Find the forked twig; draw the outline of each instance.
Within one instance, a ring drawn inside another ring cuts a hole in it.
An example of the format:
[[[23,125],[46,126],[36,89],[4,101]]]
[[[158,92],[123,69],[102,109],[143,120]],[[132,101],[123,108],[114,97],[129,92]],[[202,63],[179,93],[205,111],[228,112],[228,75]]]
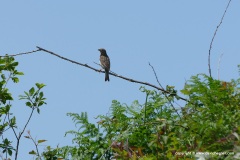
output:
[[[172,103],[164,91],[163,93],[165,97],[168,101],[179,117],[181,120],[181,117],[178,112],[177,110]],[[154,73],[155,77],[157,81],[157,82],[161,88],[163,88],[158,79],[157,75],[153,66],[149,63],[149,65],[152,69]]]

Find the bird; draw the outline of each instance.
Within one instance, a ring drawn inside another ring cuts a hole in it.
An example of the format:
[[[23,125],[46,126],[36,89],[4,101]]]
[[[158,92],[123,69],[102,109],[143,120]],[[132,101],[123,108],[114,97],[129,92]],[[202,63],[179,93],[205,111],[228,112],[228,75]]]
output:
[[[101,48],[97,50],[100,51],[100,62],[102,67],[105,71],[105,81],[110,81],[109,77],[110,65],[110,60],[105,49],[104,48]]]

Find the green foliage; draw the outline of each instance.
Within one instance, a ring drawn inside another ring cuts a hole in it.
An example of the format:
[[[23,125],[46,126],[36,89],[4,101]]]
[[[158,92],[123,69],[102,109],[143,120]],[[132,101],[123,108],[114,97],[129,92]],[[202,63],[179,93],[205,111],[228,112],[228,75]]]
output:
[[[99,115],[97,124],[89,123],[87,113],[67,113],[79,129],[66,132],[66,135],[73,135],[73,146],[67,146],[42,153],[46,156],[48,152],[55,152],[55,156],[59,158],[72,159],[128,159],[196,159],[196,157],[201,157],[200,152],[211,153],[218,153],[223,155],[211,154],[207,158],[222,159],[233,159],[235,153],[240,151],[240,79],[234,80],[227,82],[216,80],[204,74],[199,74],[191,78],[185,85],[181,92],[186,97],[187,101],[180,101],[177,92],[173,86],[167,86],[168,91],[172,94],[167,95],[154,91],[148,90],[143,87],[139,89],[146,94],[146,100],[144,104],[140,104],[136,100],[129,106],[113,100],[109,115]],[[180,103],[184,107],[179,107]]]
[[[240,79],[234,80],[227,82],[214,79],[204,74],[198,74],[189,80],[181,91],[181,94],[186,97],[186,101],[182,101],[177,91],[173,86],[167,86],[166,89],[170,94],[164,94],[155,90],[151,91],[141,86],[140,91],[146,95],[145,104],[140,104],[136,99],[131,105],[123,104],[116,100],[112,100],[112,105],[110,111],[107,115],[99,115],[97,124],[93,124],[88,121],[87,113],[68,113],[67,116],[70,116],[78,129],[67,131],[65,136],[70,135],[75,137],[71,140],[74,145],[54,148],[48,146],[44,152],[40,154],[38,150],[38,146],[46,141],[45,139],[34,140],[30,134],[24,138],[32,140],[36,148],[28,153],[35,156],[38,159],[54,160],[61,159],[79,159],[84,160],[93,159],[137,159],[141,160],[160,159],[195,159],[201,155],[195,154],[200,152],[209,153],[218,153],[222,155],[212,154],[207,156],[208,159],[239,159],[240,157],[235,153],[240,152]],[[0,57],[0,72],[1,76],[0,87],[0,134],[2,137],[0,144],[0,148],[6,159],[12,156],[13,152],[18,153],[18,146],[22,135],[35,109],[40,113],[40,107],[44,104],[46,99],[42,90],[45,85],[38,83],[20,96],[20,100],[26,100],[26,106],[32,110],[24,129],[17,134],[17,119],[11,112],[11,107],[12,95],[6,87],[9,81],[15,83],[19,82],[18,76],[23,75],[23,73],[16,70],[17,62],[15,62],[13,57]],[[13,129],[18,144],[16,147],[12,146],[12,140],[9,140],[5,134],[8,129]]]
[[[0,149],[1,147],[3,149],[2,153],[5,153],[11,156],[12,155],[12,151],[15,150],[11,145],[12,142],[11,142],[6,138],[4,139],[2,144],[0,144]]]
[[[23,75],[23,73],[18,71],[16,68],[18,66],[18,62],[15,62],[14,58],[12,57],[4,56],[6,57],[0,57],[0,73],[1,77],[0,82],[0,133],[2,142],[0,142],[0,148],[5,158],[6,159],[7,159],[13,155],[13,152],[15,152],[15,159],[17,159],[19,146],[20,141],[21,137],[25,130],[27,125],[29,122],[32,116],[34,109],[37,109],[38,114],[40,111],[39,107],[45,104],[45,100],[43,92],[40,90],[46,85],[42,84],[36,83],[36,90],[33,86],[29,91],[30,92],[25,92],[25,96],[20,96],[20,99],[24,99],[27,100],[26,105],[32,109],[32,111],[27,122],[26,123],[23,130],[18,133],[17,132],[17,118],[11,112],[11,107],[12,107],[11,103],[13,99],[12,95],[7,87],[7,84],[11,81],[14,83],[18,83],[19,81],[18,75],[19,76]],[[16,147],[12,146],[12,139],[11,142],[8,138],[8,134],[7,131],[13,131],[14,134],[16,139],[15,140],[17,144]]]
[[[44,93],[41,91],[40,90],[46,85],[37,83],[35,84],[37,88],[36,90],[33,86],[29,91],[29,92],[24,91],[25,95],[20,95],[20,100],[24,99],[27,100],[26,105],[27,106],[33,109],[35,109],[36,108],[38,113],[40,113],[40,111],[39,107],[43,105],[44,104],[46,104],[45,100],[47,99],[45,98],[44,97]]]
[[[19,82],[19,80],[17,76],[22,75],[23,75],[23,73],[16,70],[16,67],[19,63],[15,62],[13,57],[0,57],[0,73],[1,77],[0,82],[0,136],[4,137],[4,133],[10,128],[12,128],[16,127],[16,116],[10,117],[10,108],[12,107],[10,103],[6,103],[13,100],[13,98],[8,88],[6,88],[7,85],[10,79],[11,81],[15,83]],[[6,157],[11,156],[13,151],[15,151],[14,147],[12,146],[12,142],[7,138],[3,138],[2,137],[2,141],[0,144],[0,148],[2,149],[2,153],[6,155]]]

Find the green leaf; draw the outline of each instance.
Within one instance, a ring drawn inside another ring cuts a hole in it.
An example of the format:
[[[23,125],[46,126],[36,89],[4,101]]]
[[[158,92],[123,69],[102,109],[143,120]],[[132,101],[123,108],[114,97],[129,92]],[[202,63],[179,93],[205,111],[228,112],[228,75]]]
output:
[[[28,96],[29,96],[28,92],[24,91],[25,95]]]
[[[18,66],[18,62],[13,62],[12,65],[13,66],[15,67]]]
[[[164,136],[164,134],[162,137],[165,144],[167,144],[168,136]]]
[[[12,150],[10,149],[8,149],[8,153],[11,157],[12,155]]]
[[[36,152],[33,150],[29,152],[29,154],[34,155],[36,155]]]
[[[26,102],[26,106],[32,107],[32,103],[30,102]]]
[[[26,99],[27,97],[28,96],[19,95],[19,100]]]
[[[6,138],[2,141],[5,143],[3,144],[7,146],[10,145],[11,142]]]
[[[44,101],[40,101],[38,104],[38,107],[42,106],[42,105],[46,103]]]
[[[44,95],[43,92],[40,92],[39,95],[40,100]]]
[[[45,148],[49,151],[52,149],[50,148],[52,147],[48,146]]]
[[[16,117],[14,116],[11,120],[10,118],[10,122],[9,126],[11,127],[15,127],[16,123]]]
[[[32,87],[29,91],[30,96],[32,96],[33,95],[35,91],[34,87]]]
[[[15,77],[12,77],[12,81],[15,83],[18,83],[19,82],[19,78]]]
[[[36,85],[38,89],[40,89],[44,87],[45,86],[47,86],[45,84],[41,83],[37,83],[34,85]]]
[[[38,144],[43,143],[44,142],[48,140],[38,140]]]
[[[24,73],[22,72],[17,72],[17,75],[24,75]]]
[[[232,134],[239,140],[240,140],[239,135],[235,132],[233,133]]]
[[[24,75],[24,73],[23,72],[19,72],[16,70],[12,73],[15,75]]]
[[[4,74],[1,74],[1,77],[4,81],[6,78]]]
[[[40,114],[40,109],[38,107],[37,110],[38,114]]]

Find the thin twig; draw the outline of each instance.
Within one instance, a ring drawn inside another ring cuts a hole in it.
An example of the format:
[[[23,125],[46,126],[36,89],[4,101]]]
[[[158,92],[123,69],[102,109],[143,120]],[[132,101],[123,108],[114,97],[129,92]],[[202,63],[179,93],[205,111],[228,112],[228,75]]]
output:
[[[165,97],[168,101],[179,117],[181,120],[181,117],[178,112],[176,108],[174,107],[172,103],[164,91],[163,93]],[[163,88],[158,79],[157,75],[153,66],[149,63],[149,65],[152,69],[154,73],[155,77],[157,81],[157,82],[161,88]]]
[[[98,63],[94,62],[96,64],[100,66],[101,68],[102,66],[102,65]],[[109,73],[116,74],[116,73],[110,70]],[[100,70],[101,72],[101,69]]]
[[[9,75],[9,76],[6,81],[3,87],[3,89],[5,89],[7,85],[7,84],[11,78],[11,77],[13,73],[11,72]]]
[[[212,38],[209,49],[208,61],[209,73],[210,77],[212,77],[211,72],[210,60],[211,52],[212,47],[213,43],[214,40],[218,30],[222,23],[228,8],[230,4],[231,0],[229,0],[229,1],[223,15],[220,21],[220,22],[216,28],[216,29]]]
[[[101,67],[103,66],[98,63],[94,62],[96,64],[100,66]]]
[[[17,140],[18,138],[18,137],[14,128],[15,127],[11,127],[13,131],[16,138]],[[8,120],[10,124],[10,119],[9,115],[11,114],[7,113],[8,117]]]
[[[17,160],[18,153],[20,141],[21,137],[25,130],[28,124],[29,123],[32,116],[35,108],[33,107],[30,115],[22,131],[23,132],[20,132],[18,137],[17,138],[17,143],[15,155],[15,160]]]
[[[148,91],[146,97],[145,101],[144,114],[144,125],[146,120],[146,116],[147,102],[149,94]]]
[[[33,139],[30,133],[30,131],[27,131],[28,134],[30,139],[32,140],[35,146],[37,153],[38,158],[40,158],[40,160],[41,160],[41,159],[38,148],[38,142],[37,144],[36,140]]]
[[[1,57],[10,57],[11,56],[12,57],[26,54],[29,54],[40,51],[38,48],[37,50],[35,50],[27,52],[20,53],[16,54],[12,54],[10,55],[6,54],[5,56],[0,56]]]
[[[224,53],[222,53],[219,58],[218,65],[218,81],[220,78],[220,65],[223,54]]]

